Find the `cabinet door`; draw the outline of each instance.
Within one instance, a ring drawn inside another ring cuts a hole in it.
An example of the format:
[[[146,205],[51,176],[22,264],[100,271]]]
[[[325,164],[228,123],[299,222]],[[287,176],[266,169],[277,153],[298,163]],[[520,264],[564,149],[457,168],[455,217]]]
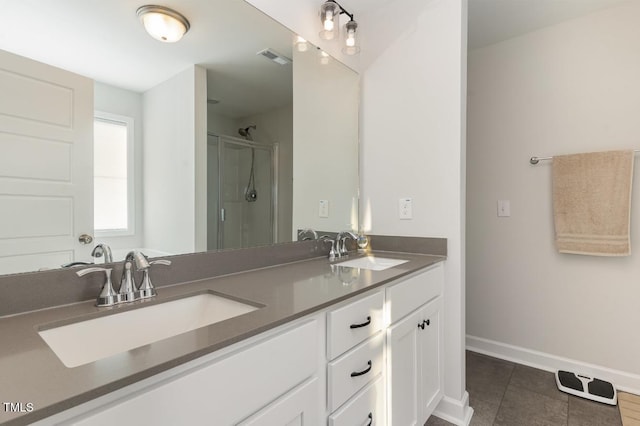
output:
[[[270,426],[274,425],[291,426],[314,426],[319,424],[318,402],[319,396],[319,385],[318,378],[314,377],[283,396],[246,420],[239,423],[238,426]]]
[[[320,350],[318,346],[318,321],[314,319],[265,339],[261,339],[236,352],[165,379],[161,379],[140,391],[123,395],[120,399],[63,423],[80,426],[143,425],[171,426],[176,425],[232,425],[285,396],[316,375]],[[315,404],[321,399],[318,395]]]
[[[441,297],[430,303],[420,310],[422,317],[424,328],[417,328],[419,341],[420,377],[420,383],[418,387],[418,399],[420,402],[420,415],[419,413],[420,424],[424,423],[435,409],[441,399],[443,392],[443,378],[442,373],[443,369],[442,348],[442,344]]]
[[[421,363],[419,355],[423,330],[419,326],[423,320],[423,311],[418,309],[387,329],[388,356],[387,363],[388,385],[390,390],[388,404],[388,410],[389,426],[423,425],[424,421],[420,422],[418,417],[421,410],[418,401],[418,388],[420,384],[420,373]]]

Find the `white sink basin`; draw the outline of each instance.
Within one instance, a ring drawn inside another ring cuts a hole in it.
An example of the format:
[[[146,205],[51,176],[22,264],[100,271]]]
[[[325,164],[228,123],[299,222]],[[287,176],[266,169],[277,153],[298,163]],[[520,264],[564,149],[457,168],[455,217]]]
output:
[[[372,256],[366,256],[358,259],[348,260],[343,262],[337,263],[337,265],[355,268],[368,269],[378,271],[384,270],[404,263],[408,262],[408,260],[384,258]]]
[[[75,367],[85,364],[199,328],[256,310],[257,307],[239,302],[223,297],[207,293],[159,304],[144,307],[89,320],[40,331],[40,335],[67,367]]]

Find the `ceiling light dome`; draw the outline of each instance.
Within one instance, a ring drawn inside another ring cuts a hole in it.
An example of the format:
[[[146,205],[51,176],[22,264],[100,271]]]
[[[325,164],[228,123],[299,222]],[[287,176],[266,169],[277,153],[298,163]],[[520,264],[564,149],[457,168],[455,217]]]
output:
[[[162,6],[154,5],[145,5],[137,9],[137,15],[141,20],[147,32],[154,38],[163,42],[178,42],[190,28],[189,21],[181,14],[171,9]]]

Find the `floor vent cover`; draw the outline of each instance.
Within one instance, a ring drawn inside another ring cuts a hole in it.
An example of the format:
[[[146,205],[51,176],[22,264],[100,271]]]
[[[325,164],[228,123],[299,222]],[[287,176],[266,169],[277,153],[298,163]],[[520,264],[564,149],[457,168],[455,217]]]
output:
[[[557,385],[560,390],[569,394],[611,405],[617,405],[617,393],[615,387],[609,382],[595,378],[562,370],[558,370],[555,375]]]

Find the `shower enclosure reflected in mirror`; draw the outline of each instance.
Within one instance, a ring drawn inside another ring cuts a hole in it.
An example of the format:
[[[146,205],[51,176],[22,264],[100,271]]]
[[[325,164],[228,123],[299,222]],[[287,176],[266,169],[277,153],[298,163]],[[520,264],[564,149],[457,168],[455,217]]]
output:
[[[260,144],[259,141],[245,140],[209,133],[207,142],[208,206],[207,250],[242,248],[272,244],[277,233],[277,168],[278,144]]]

